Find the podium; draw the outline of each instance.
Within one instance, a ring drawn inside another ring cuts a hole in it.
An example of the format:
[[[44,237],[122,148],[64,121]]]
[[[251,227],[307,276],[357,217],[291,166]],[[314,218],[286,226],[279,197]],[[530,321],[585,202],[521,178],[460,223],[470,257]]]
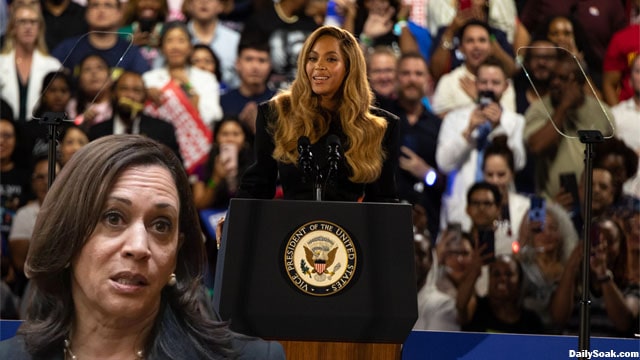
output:
[[[411,207],[407,204],[232,199],[230,205],[218,255],[213,301],[223,320],[229,321],[232,330],[249,335],[281,341],[288,357],[311,359],[400,358],[400,346],[408,336],[417,317],[417,304]]]

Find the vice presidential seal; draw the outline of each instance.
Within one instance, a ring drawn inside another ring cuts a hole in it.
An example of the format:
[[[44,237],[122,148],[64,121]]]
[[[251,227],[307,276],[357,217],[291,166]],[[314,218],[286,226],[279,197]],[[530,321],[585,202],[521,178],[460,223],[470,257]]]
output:
[[[346,288],[356,273],[357,259],[357,249],[350,234],[338,225],[330,222],[318,220],[304,224],[294,231],[286,244],[284,254],[284,263],[285,271],[293,285],[298,289],[308,294],[316,296],[326,296],[335,294]]]

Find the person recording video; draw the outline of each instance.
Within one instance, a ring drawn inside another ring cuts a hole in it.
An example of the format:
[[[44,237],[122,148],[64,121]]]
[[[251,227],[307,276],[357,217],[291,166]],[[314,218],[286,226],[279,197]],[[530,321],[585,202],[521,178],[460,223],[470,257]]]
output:
[[[325,26],[318,29],[307,38],[299,56],[297,75],[289,90],[283,92],[268,102],[259,106],[256,124],[255,152],[256,160],[242,178],[238,193],[240,197],[269,199],[274,197],[277,179],[279,173],[285,199],[395,202],[397,198],[395,179],[398,155],[398,134],[397,117],[385,111],[372,106],[372,97],[366,74],[365,60],[357,41],[349,32],[335,27]]]
[[[515,170],[523,168],[526,161],[526,156],[522,138],[523,130],[525,125],[523,116],[502,107],[499,101],[509,86],[507,74],[501,62],[497,58],[490,57],[478,66],[475,86],[479,95],[476,103],[448,113],[443,120],[438,137],[438,143],[436,151],[436,160],[440,170],[454,179],[450,181],[450,187],[443,197],[443,211],[441,215],[441,224],[458,221],[466,232],[470,229],[471,221],[465,214],[466,201],[465,195],[470,186],[475,182],[483,179],[482,165],[484,151],[497,135],[507,135],[507,146],[513,151]]]

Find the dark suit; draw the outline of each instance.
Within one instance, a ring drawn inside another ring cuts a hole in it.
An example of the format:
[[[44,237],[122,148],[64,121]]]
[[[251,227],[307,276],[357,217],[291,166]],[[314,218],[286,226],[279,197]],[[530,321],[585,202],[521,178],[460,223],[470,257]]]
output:
[[[143,114],[142,114],[140,119],[139,134],[146,136],[163,144],[170,148],[181,159],[179,144],[178,144],[175,133],[175,129],[173,125],[165,121]],[[111,119],[94,125],[90,127],[88,135],[90,141],[97,139],[97,138],[113,134],[114,120],[112,117]]]

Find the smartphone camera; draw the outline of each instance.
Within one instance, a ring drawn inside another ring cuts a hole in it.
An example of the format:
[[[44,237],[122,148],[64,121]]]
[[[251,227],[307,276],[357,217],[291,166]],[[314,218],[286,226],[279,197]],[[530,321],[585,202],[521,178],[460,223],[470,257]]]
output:
[[[478,95],[478,103],[480,106],[482,108],[496,101],[495,93],[492,91],[480,91]]]
[[[546,203],[544,197],[535,196],[530,197],[530,207],[528,215],[530,223],[534,223],[536,227],[534,230],[540,232],[544,230],[544,228],[546,217]]]
[[[146,19],[142,18],[144,19],[139,19],[139,28],[140,32],[150,32],[155,24],[156,21],[153,19]]]

